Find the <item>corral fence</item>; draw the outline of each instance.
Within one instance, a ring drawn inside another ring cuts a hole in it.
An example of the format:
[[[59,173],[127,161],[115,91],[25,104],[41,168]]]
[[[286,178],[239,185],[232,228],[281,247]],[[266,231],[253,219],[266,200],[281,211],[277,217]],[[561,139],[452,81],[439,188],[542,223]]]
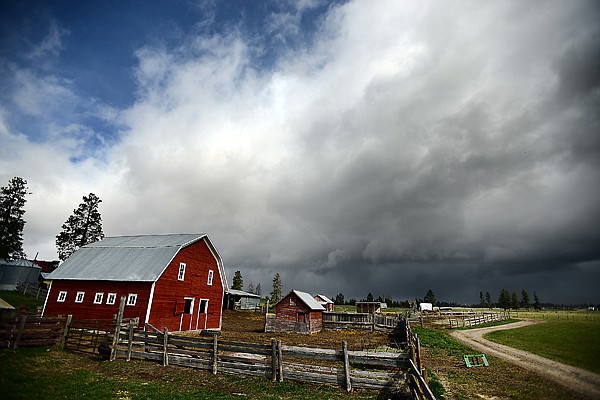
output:
[[[355,388],[400,392],[418,399],[427,399],[431,400],[435,398],[428,386],[422,372],[418,339],[412,334],[410,350],[402,352],[379,352],[349,351],[344,340],[339,350],[308,347],[288,346],[277,340],[273,339],[267,344],[248,343],[219,340],[219,335],[192,337],[161,331],[146,323],[141,331],[132,322],[125,328],[117,330],[117,338],[111,359],[122,357],[129,361],[133,358],[156,361],[166,365],[177,365],[208,370],[213,373],[240,374],[259,376],[279,382],[288,379],[300,382],[323,384],[342,387],[349,391]]]
[[[471,311],[467,312],[448,312],[423,314],[409,318],[407,322],[413,325],[418,325],[422,327],[435,328],[446,328],[448,329],[464,327],[470,327],[490,322],[508,319],[511,317],[509,312],[476,312]]]
[[[24,282],[19,282],[16,286],[16,291],[37,298],[45,299],[48,292],[47,288],[43,287],[36,283]]]
[[[510,314],[507,312],[503,312],[501,313],[485,313],[483,314],[470,316],[470,315],[463,316],[459,316],[453,315],[447,316],[448,322],[450,328],[465,327],[469,327],[478,325],[490,322],[508,319],[510,318]]]
[[[405,318],[398,318],[370,313],[351,313],[329,312],[323,312],[323,328],[335,330],[341,329],[362,330],[371,332],[380,331],[392,333],[396,336],[407,340],[407,332],[408,326]]]
[[[42,318],[36,315],[32,315],[12,313],[2,313],[0,317],[0,344],[4,347],[10,347],[15,349],[21,346],[34,346],[55,345],[61,343],[65,336],[67,317],[46,317]]]
[[[110,350],[114,340],[114,333],[118,323],[122,327],[133,326],[137,326],[139,319],[137,318],[126,319],[119,322],[115,319],[76,320],[68,316],[65,331],[65,338],[62,344],[65,349],[80,352],[94,354],[101,354],[103,347],[107,353],[101,355],[108,357],[110,356]]]

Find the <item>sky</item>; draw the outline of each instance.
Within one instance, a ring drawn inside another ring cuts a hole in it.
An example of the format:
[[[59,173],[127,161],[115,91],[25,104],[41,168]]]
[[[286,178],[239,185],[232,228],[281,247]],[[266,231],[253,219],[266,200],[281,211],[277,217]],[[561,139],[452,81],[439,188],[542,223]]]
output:
[[[501,290],[536,292],[542,302],[577,304],[600,303],[600,6],[597,1],[326,1],[212,0],[136,1],[7,0],[0,2],[0,187],[17,175],[28,181],[29,193],[25,210],[24,249],[29,258],[57,259],[55,240],[62,225],[89,192],[98,196],[106,236],[206,232],[222,255],[229,281],[239,269],[247,286],[261,284],[263,294],[269,294],[275,272],[281,275],[284,293],[293,289],[361,300],[369,293],[402,301],[423,298],[431,288],[439,301],[478,304],[480,291],[497,299]]]

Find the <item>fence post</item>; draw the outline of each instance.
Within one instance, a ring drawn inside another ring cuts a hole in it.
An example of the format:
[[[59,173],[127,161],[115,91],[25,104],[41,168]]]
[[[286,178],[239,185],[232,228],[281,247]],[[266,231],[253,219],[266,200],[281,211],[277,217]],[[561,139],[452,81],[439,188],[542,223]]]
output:
[[[133,336],[134,328],[134,322],[133,320],[129,322],[128,342],[127,359],[127,361],[130,361],[131,357],[132,349]]]
[[[277,343],[276,341],[273,337],[271,340],[271,358],[272,376],[272,380],[274,383],[277,379]]]
[[[63,334],[60,345],[61,350],[64,347],[66,343],[69,331],[72,320],[72,315],[68,315],[66,319],[66,322]]]
[[[120,301],[119,309],[116,320],[112,346],[111,352],[110,361],[112,361],[116,358],[120,332],[124,311],[125,304],[126,300],[126,296],[121,296]]]
[[[352,390],[350,372],[350,365],[348,356],[347,341],[342,341],[343,362],[344,364],[345,386],[346,389],[349,393]]]
[[[168,358],[168,328],[164,326],[163,347],[163,366],[167,366],[169,365]]]
[[[13,349],[15,349],[17,348],[23,333],[27,317],[27,315],[22,315],[21,322],[20,320],[19,330],[15,339],[15,341],[13,345]]]
[[[281,340],[277,340],[277,350],[278,370],[278,381],[281,382],[283,381],[283,367],[282,348],[282,344]]]
[[[217,334],[213,334],[213,360],[212,373],[216,375],[218,370],[218,339]]]

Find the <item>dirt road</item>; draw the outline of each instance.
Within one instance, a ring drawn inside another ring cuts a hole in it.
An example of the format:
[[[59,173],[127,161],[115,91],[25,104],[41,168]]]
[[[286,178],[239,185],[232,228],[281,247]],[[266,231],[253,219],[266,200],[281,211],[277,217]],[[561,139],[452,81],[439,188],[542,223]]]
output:
[[[536,323],[536,321],[523,320],[515,323],[499,326],[465,330],[452,331],[451,335],[458,340],[471,347],[486,354],[501,358],[547,377],[567,387],[592,399],[600,399],[600,375],[578,368],[547,359],[534,354],[492,342],[483,338],[483,335],[492,331],[518,328]]]

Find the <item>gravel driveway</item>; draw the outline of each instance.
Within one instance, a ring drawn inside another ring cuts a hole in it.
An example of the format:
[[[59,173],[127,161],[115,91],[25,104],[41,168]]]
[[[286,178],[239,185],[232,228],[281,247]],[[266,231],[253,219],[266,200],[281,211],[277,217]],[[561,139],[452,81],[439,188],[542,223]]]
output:
[[[451,332],[452,336],[461,342],[483,353],[506,360],[547,377],[575,391],[585,395],[592,399],[600,399],[600,375],[555,361],[524,351],[492,342],[483,338],[484,334],[494,331],[518,328],[540,322],[538,321],[525,320],[514,323],[491,327],[463,330],[458,330]]]

